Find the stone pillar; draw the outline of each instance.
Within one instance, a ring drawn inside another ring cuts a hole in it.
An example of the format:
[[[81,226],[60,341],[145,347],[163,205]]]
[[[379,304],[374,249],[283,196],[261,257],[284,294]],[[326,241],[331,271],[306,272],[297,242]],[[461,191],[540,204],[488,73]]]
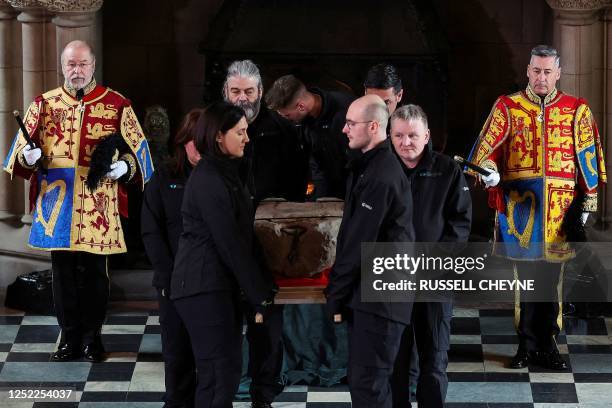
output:
[[[47,69],[46,63],[47,49],[45,51],[47,27],[50,21],[50,16],[46,10],[40,6],[38,2],[34,0],[8,0],[11,5],[21,12],[16,19],[21,22],[22,40],[22,63],[23,93],[22,91],[23,103],[23,111],[25,111],[34,98],[44,92],[46,88],[45,80],[47,75],[46,71]],[[24,188],[24,206],[22,222],[29,224],[33,221],[29,209],[29,183],[26,182]]]
[[[21,22],[22,36],[23,87],[23,95],[24,111],[28,107],[32,100],[38,95],[45,91],[46,62],[45,57],[47,53],[45,49],[46,42],[45,39],[47,30],[46,25],[50,20],[50,16],[45,9],[39,6],[37,1],[31,0],[8,0],[12,5],[21,12],[17,19]]]
[[[57,81],[58,75],[58,53],[56,45],[56,30],[54,24],[51,23],[50,19],[53,15],[49,15],[45,21],[45,31],[44,38],[45,36],[44,51],[44,61],[45,68],[44,73],[45,91],[56,88],[61,84]],[[59,72],[61,75],[61,70]]]
[[[22,90],[21,67],[21,31],[16,18],[19,13],[5,0],[0,0],[0,161],[5,159],[10,145],[18,127],[12,113],[16,109],[20,109],[22,104],[21,95]],[[11,183],[9,175],[2,171],[0,175],[0,219],[5,219],[21,213],[23,208],[23,201],[13,199],[16,197],[23,198],[23,183]]]
[[[610,161],[612,157],[611,145],[608,141],[608,128],[607,123],[610,95],[606,84],[607,72],[604,61],[606,53],[604,37],[609,36],[609,26],[601,21],[604,16],[606,7],[612,6],[612,0],[545,0],[555,12],[555,27],[554,32],[557,37],[554,42],[558,47],[561,57],[562,72],[559,87],[564,92],[586,98],[598,123],[602,140],[605,150],[607,172],[610,173]],[[599,192],[600,213],[598,215],[599,220],[606,222],[612,215],[612,201],[607,190],[612,190],[604,187]],[[608,62],[607,67],[611,68]]]
[[[585,97],[589,101],[594,100],[593,73],[594,58],[598,55],[593,49],[601,43],[594,43],[594,25],[600,17],[602,7],[608,0],[577,1],[557,0],[547,0],[548,4],[555,10],[555,22],[557,26],[555,30],[559,37],[554,42],[558,44],[561,57],[562,74],[559,87],[563,91],[573,95]],[[602,98],[594,98],[599,100]]]
[[[592,86],[591,93],[592,97],[588,100],[596,121],[599,126],[603,126],[603,114],[605,93],[603,89],[604,83],[605,70],[603,38],[604,34],[604,23],[601,18],[592,25],[592,39],[593,41],[591,45],[593,66],[592,67]],[[603,17],[604,11],[599,15]]]
[[[604,51],[603,49],[604,58],[605,74],[602,87],[605,93],[603,115],[603,120],[600,126],[600,131],[602,135],[606,160],[606,167],[610,178],[612,154],[612,144],[609,138],[612,133],[612,7],[608,7],[605,12],[604,21]],[[612,188],[606,188],[606,192],[602,206],[602,215],[603,221],[607,224],[612,222]]]
[[[55,26],[55,42],[58,56],[68,42],[75,40],[82,40],[87,42],[92,45],[96,53],[96,79],[99,80],[99,76],[101,72],[102,57],[101,46],[101,36],[97,35],[98,31],[95,24],[96,20],[96,13],[102,6],[104,0],[39,0],[38,3],[42,4],[48,10],[56,15],[52,21]],[[63,78],[61,68],[61,62],[58,57],[57,64],[57,79],[59,83],[63,83]]]

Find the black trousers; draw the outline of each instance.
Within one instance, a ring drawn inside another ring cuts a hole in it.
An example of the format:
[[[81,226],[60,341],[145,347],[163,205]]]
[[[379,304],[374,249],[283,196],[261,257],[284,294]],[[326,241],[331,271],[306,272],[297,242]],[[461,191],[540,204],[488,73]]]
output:
[[[162,351],[164,360],[165,390],[164,400],[166,408],[190,408],[194,406],[196,383],[196,366],[188,331],[176,309],[173,301],[169,299],[167,293],[162,294],[162,290],[158,288],[159,319],[161,331]]]
[[[283,351],[282,332],[284,307],[280,305],[273,305],[266,313],[262,324],[255,324],[255,310],[245,302],[244,307],[247,326],[247,337],[249,345],[249,359],[248,374],[252,379],[249,391],[252,401],[272,403],[276,396],[283,392],[283,387],[280,376],[283,362]]]
[[[241,375],[242,356],[241,352],[242,336],[242,313],[239,294],[231,292],[211,292],[174,300],[174,304],[188,331],[197,368],[197,383],[195,399],[195,408],[231,408],[233,398],[238,388]]]
[[[74,251],[51,251],[54,304],[59,325],[61,329],[61,342],[70,344],[75,347],[101,341],[100,333],[105,318],[109,296],[109,281],[106,256]]]
[[[515,322],[519,339],[519,349],[526,351],[540,351],[549,352],[557,349],[555,337],[559,334],[562,325],[559,301],[537,302],[530,302],[528,298],[522,298],[519,303],[515,305],[515,316],[519,318]],[[527,278],[535,279],[534,285],[537,289],[538,298],[558,299],[558,284],[563,264],[539,261],[535,262],[516,262],[516,271],[520,279]]]
[[[351,316],[347,316],[349,353],[348,373],[348,382],[353,408],[391,408],[393,400],[391,382],[395,359],[400,346],[401,337],[407,325],[384,318],[376,315],[355,310]]]
[[[415,302],[413,306],[412,325],[405,330],[402,337],[400,349],[396,358],[392,381],[393,397],[393,407],[398,408],[410,407],[409,377],[411,364],[410,360],[413,354],[414,341],[418,352],[418,359],[420,370],[417,386],[417,400],[419,407],[436,408],[444,406],[448,385],[448,379],[446,371],[448,364],[448,351],[450,347],[450,329],[452,314],[452,302]]]

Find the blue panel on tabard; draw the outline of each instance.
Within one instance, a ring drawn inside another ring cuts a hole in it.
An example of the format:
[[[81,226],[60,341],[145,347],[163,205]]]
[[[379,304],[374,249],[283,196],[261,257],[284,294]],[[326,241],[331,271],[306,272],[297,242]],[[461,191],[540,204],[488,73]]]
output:
[[[146,140],[141,143],[139,148],[137,152],[137,159],[140,165],[140,167],[143,173],[142,176],[144,181],[148,182],[153,173],[153,165],[151,159],[148,143],[147,144]]]
[[[594,145],[593,145],[582,151],[577,155],[580,162],[580,166],[584,174],[584,177],[586,181],[587,188],[591,189],[597,186],[598,182],[598,167],[596,151]]]
[[[8,153],[4,160],[3,165],[3,166],[5,169],[8,165],[9,160],[12,155],[16,145],[18,138],[19,133],[17,133],[17,134],[13,140]]]
[[[47,185],[46,193],[39,195],[34,209],[32,226],[29,243],[34,247],[45,248],[69,248],[72,219],[75,169],[70,168],[59,168],[55,169],[48,169],[48,174],[44,175],[39,171],[37,175],[39,193],[43,185]]]
[[[524,180],[512,183],[508,183],[504,185],[504,201],[506,208],[506,212],[498,216],[499,226],[498,236],[504,245],[497,251],[501,255],[519,259],[523,258],[528,259],[539,258],[543,256],[543,213],[542,214],[543,207],[542,202],[543,198],[543,181],[540,179]],[[524,201],[515,203],[512,216],[514,221],[515,233],[511,232],[508,216],[510,215],[508,205],[509,201],[510,191],[516,191],[520,197],[524,197]],[[532,232],[526,236],[531,244],[526,248],[521,246],[520,237],[524,235],[528,226]]]

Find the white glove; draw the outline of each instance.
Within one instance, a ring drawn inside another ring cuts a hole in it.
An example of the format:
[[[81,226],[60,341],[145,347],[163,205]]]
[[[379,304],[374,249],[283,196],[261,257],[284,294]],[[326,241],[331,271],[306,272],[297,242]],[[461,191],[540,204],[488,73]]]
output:
[[[128,169],[128,166],[126,162],[122,160],[112,163],[110,166],[111,171],[107,172],[105,176],[113,180],[117,180],[118,179],[127,173]]]
[[[36,147],[37,148],[33,148],[29,145],[31,144],[26,144],[24,148],[22,150],[23,155],[26,162],[29,166],[33,166],[40,158],[42,155],[41,149]]]
[[[485,184],[486,187],[494,187],[498,184],[500,180],[500,176],[499,173],[493,170],[490,170],[490,174],[486,176],[482,175],[483,174],[480,175],[481,179]]]
[[[584,226],[585,225],[590,213],[588,212],[583,212],[581,216],[582,225]]]

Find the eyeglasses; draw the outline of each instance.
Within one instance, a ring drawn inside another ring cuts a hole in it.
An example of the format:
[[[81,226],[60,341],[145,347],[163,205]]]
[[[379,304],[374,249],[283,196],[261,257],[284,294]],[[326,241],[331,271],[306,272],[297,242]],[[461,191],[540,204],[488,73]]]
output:
[[[369,123],[373,122],[373,120],[363,121],[358,121],[346,120],[345,123],[348,128],[349,129],[350,129],[357,124]]]
[[[76,69],[77,67],[81,70],[83,70],[88,67],[92,65],[92,63],[69,63],[65,65],[67,69],[71,71]]]

